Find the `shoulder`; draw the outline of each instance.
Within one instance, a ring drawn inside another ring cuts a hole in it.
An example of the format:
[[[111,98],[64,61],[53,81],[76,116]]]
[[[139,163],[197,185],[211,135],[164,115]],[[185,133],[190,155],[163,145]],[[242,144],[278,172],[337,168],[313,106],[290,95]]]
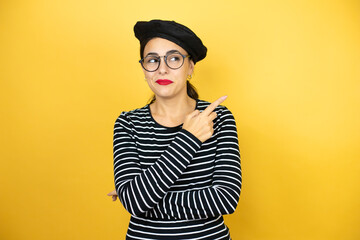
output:
[[[214,112],[216,112],[217,116],[215,120],[214,121],[214,126],[216,130],[219,130],[221,128],[231,127],[232,128],[236,128],[236,124],[235,119],[232,113],[227,107],[223,105],[220,105],[215,108]],[[207,101],[201,100],[199,100],[198,103],[197,109],[201,111],[205,110],[205,109],[212,103]]]
[[[126,124],[127,125],[134,121],[143,121],[148,118],[149,118],[148,113],[148,104],[143,107],[134,109],[129,111],[122,111],[120,115],[117,117],[115,122],[118,123]]]
[[[233,116],[231,111],[225,106],[224,105],[220,105],[216,107],[214,111],[219,116],[224,116],[229,115]],[[201,111],[205,110],[205,109],[212,103],[204,100],[200,100],[199,98],[197,105],[197,109]]]

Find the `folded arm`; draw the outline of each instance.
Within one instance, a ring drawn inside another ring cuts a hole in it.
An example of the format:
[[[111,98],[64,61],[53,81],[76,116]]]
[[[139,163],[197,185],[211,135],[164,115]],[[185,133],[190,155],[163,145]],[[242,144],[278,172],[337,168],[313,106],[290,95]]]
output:
[[[201,141],[186,130],[182,129],[164,152],[155,163],[144,171],[141,168],[132,129],[131,121],[127,117],[124,111],[116,121],[114,127],[114,176],[115,188],[120,200],[125,208],[133,215],[139,215],[151,209],[165,196],[169,189],[185,170],[198,149],[200,149]]]
[[[220,117],[220,122],[219,127],[214,136],[217,140],[217,147],[215,159],[215,164],[211,187],[195,190],[179,191],[167,193],[162,200],[156,207],[157,210],[177,219],[197,219],[212,216],[216,216],[233,213],[237,206],[241,190],[241,183],[242,181],[241,174],[240,155],[235,121],[233,116],[230,111],[225,108]]]

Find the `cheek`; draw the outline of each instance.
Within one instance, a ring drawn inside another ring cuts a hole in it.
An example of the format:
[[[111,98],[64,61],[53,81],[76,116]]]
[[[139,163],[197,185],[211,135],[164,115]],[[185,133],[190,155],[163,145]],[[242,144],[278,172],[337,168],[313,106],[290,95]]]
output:
[[[184,68],[184,74],[186,77],[187,79],[187,76],[192,74],[193,72],[193,65],[192,67],[191,63],[187,63],[185,67]]]
[[[184,69],[181,73],[181,77],[186,80],[188,75],[189,75],[189,70],[188,69]]]
[[[142,68],[143,74],[144,74],[144,78],[148,81],[150,78],[151,80],[154,74],[153,72],[149,72],[145,70]]]
[[[146,80],[148,81],[153,79],[154,75],[152,72],[148,72],[144,71],[144,75]]]
[[[147,79],[146,81],[149,88],[155,93],[156,89],[154,85],[154,82],[150,80]]]

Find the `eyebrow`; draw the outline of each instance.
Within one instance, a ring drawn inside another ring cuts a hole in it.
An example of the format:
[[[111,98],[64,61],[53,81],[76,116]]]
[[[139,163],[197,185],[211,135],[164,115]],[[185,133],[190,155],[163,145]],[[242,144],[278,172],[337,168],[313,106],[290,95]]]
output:
[[[167,55],[173,53],[180,53],[180,51],[178,50],[171,50],[167,51],[165,55]],[[155,52],[151,52],[149,53],[145,56],[154,55],[159,56],[159,54]]]

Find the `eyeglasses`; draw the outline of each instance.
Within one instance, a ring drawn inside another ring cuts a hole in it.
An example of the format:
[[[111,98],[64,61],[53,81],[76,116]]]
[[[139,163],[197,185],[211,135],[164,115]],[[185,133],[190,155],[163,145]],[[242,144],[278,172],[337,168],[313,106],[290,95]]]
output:
[[[184,55],[178,52],[172,52],[165,55],[166,56],[149,55],[145,57],[139,61],[144,69],[145,70],[149,72],[153,72],[157,70],[158,70],[161,61],[161,57],[163,57],[166,64],[169,68],[175,70],[180,68],[183,64],[186,57],[190,57],[190,55]]]

